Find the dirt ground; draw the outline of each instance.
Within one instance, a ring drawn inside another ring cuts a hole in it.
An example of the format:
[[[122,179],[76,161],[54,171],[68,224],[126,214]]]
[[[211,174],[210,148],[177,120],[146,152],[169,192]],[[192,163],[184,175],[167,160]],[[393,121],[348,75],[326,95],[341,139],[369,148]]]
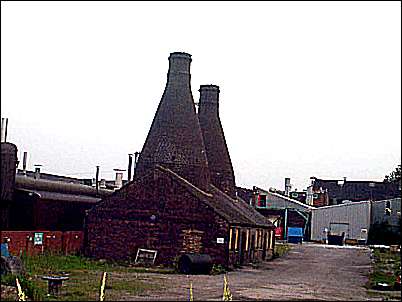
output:
[[[368,248],[355,247],[351,248],[334,247],[307,243],[300,245],[293,245],[289,253],[281,258],[266,262],[256,269],[249,267],[242,268],[228,273],[229,287],[233,296],[233,300],[322,300],[382,300],[381,298],[369,295],[364,287],[367,281],[371,266],[370,252]],[[223,275],[208,276],[204,275],[181,275],[141,274],[140,279],[159,284],[161,287],[157,290],[144,292],[141,296],[121,295],[119,300],[189,300],[189,285],[192,280],[194,300],[222,300],[223,286]]]

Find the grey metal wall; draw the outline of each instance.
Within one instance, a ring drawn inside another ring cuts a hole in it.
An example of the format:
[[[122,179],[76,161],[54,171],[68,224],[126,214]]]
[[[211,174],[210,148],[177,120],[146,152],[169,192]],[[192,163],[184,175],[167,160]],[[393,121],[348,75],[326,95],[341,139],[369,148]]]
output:
[[[330,223],[348,223],[348,231],[345,235],[345,238],[354,239],[367,239],[368,232],[366,233],[362,233],[362,229],[369,231],[370,223],[370,201],[364,201],[362,202],[356,202],[318,208],[312,210],[311,229],[311,240],[321,240],[326,238],[324,231],[325,228],[330,229]]]

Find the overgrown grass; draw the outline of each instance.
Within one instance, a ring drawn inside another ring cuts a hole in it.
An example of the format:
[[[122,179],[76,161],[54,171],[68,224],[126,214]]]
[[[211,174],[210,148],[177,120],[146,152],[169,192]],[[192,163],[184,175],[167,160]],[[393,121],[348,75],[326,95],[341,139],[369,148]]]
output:
[[[393,286],[398,276],[402,275],[401,274],[401,262],[400,253],[392,253],[388,250],[382,251],[379,249],[373,249],[374,262],[374,266],[372,271],[369,277],[369,281],[368,288],[373,288],[379,283],[386,283]]]
[[[31,299],[37,301],[94,301],[99,300],[99,293],[102,274],[104,271],[108,273],[106,284],[105,300],[120,300],[122,292],[135,295],[147,290],[155,289],[157,286],[149,281],[138,277],[138,273],[150,272],[163,273],[171,273],[172,269],[162,268],[155,268],[133,267],[126,265],[90,259],[79,256],[47,255],[27,256],[22,257],[26,272],[23,276],[19,276],[22,288],[27,296]],[[47,295],[48,282],[41,278],[45,275],[68,275],[69,280],[63,282],[59,295],[56,297]],[[15,286],[15,276],[7,275],[1,277],[2,284]]]
[[[274,253],[273,258],[276,258],[284,256],[291,248],[288,244],[284,243],[276,243],[274,249]]]

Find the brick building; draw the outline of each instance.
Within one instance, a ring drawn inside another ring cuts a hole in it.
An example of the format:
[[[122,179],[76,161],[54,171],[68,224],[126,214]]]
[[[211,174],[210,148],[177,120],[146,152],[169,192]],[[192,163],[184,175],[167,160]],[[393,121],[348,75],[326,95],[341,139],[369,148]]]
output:
[[[200,112],[197,118],[190,86],[190,69],[191,55],[184,53],[172,53],[169,58],[169,70],[167,78],[167,84],[136,166],[133,180],[111,195],[105,198],[88,212],[86,219],[86,250],[88,255],[99,258],[130,260],[140,248],[157,250],[156,264],[172,264],[179,255],[186,253],[202,253],[212,256],[213,263],[228,266],[266,259],[271,256],[274,245],[274,226],[239,197],[234,194],[234,175],[218,114],[218,96],[219,88],[215,86],[201,86]],[[214,137],[219,139],[218,149],[214,149],[211,143]],[[218,165],[220,158],[224,159],[224,164]]]

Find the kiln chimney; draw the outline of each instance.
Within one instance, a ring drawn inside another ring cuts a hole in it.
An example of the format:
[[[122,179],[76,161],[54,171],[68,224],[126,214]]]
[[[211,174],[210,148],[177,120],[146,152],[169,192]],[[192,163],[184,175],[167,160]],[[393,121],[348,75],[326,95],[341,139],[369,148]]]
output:
[[[137,179],[142,177],[151,171],[156,164],[163,166],[170,169],[200,188],[206,190],[209,183],[209,173],[207,160],[199,122],[196,115],[193,97],[191,92],[190,77],[190,71],[191,55],[183,52],[175,52],[170,54],[169,61],[169,69],[167,77],[167,83],[147,137],[135,168],[134,178]]]
[[[199,90],[200,94],[198,116],[203,136],[207,157],[211,180],[212,183],[218,188],[233,198],[236,198],[235,187],[235,180],[233,168],[220,119],[219,114],[219,87],[215,85],[201,85]]]

